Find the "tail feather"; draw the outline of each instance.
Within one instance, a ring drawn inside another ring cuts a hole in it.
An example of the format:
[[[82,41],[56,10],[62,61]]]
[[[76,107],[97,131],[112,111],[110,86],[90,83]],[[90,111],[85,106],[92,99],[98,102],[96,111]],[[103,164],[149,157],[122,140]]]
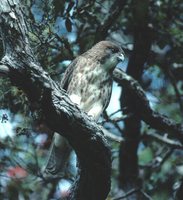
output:
[[[70,155],[71,149],[71,148],[66,140],[62,136],[57,133],[54,133],[54,134],[51,145],[49,150],[48,159],[45,166],[43,170],[43,176],[45,177],[54,176],[58,176],[56,177],[62,176],[64,172]]]

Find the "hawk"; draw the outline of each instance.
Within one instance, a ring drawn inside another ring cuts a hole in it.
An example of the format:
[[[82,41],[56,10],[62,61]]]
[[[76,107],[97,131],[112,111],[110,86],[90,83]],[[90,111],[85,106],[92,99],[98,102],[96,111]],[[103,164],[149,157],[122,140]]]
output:
[[[62,88],[66,90],[71,100],[79,106],[79,108],[86,112],[91,116],[97,121],[102,113],[108,105],[110,100],[112,89],[112,73],[115,67],[120,60],[123,61],[124,59],[124,53],[121,47],[114,43],[110,41],[101,41],[95,45],[90,49],[75,59],[73,61],[68,67],[64,74],[61,84]],[[54,175],[58,175],[59,172],[63,172],[63,167],[64,163],[70,152],[70,148],[68,148],[66,143],[62,136],[55,132],[52,142],[49,153],[50,152],[46,166],[43,173]]]

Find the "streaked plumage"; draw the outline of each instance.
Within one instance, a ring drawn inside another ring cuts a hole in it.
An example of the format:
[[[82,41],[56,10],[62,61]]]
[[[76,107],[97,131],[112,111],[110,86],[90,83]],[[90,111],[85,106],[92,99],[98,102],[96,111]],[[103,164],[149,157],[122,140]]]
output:
[[[69,96],[74,103],[78,104],[79,107],[90,115],[97,121],[101,114],[108,105],[110,99],[112,88],[112,72],[115,67],[120,59],[123,60],[124,58],[124,52],[119,46],[112,42],[108,41],[101,41],[94,46],[89,50],[83,54],[79,56],[71,63],[67,69],[61,82],[62,87],[66,90]],[[62,169],[59,157],[63,153],[58,151],[62,149],[58,147],[64,142],[61,142],[61,137],[59,134],[55,133],[52,144],[50,149],[50,153],[46,167],[45,171],[46,173],[57,174]]]

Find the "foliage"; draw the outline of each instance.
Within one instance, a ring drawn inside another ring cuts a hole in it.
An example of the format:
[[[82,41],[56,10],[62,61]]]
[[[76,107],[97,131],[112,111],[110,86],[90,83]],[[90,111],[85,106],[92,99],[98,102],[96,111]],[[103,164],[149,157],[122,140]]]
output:
[[[164,114],[178,122],[182,122],[183,104],[183,80],[177,70],[181,70],[183,74],[182,56],[180,52],[182,52],[183,39],[182,34],[182,22],[183,16],[181,11],[183,4],[178,0],[162,0],[148,1],[144,0],[140,7],[137,1],[128,0],[124,1],[94,0],[66,1],[68,0],[24,0],[24,13],[27,18],[27,24],[29,24],[29,37],[36,56],[38,60],[51,77],[59,82],[66,67],[71,60],[89,48],[96,42],[103,39],[111,39],[122,45],[128,58],[130,58],[134,44],[134,30],[138,25],[141,31],[145,31],[141,25],[142,18],[147,22],[152,34],[152,44],[147,61],[143,67],[143,71],[141,83],[148,96],[153,109]],[[15,123],[13,130],[14,137],[1,139],[0,144],[0,174],[3,178],[0,182],[0,199],[14,199],[11,197],[30,199],[31,195],[35,195],[37,185],[32,185],[36,178],[41,179],[41,169],[44,164],[50,142],[51,131],[44,125],[37,115],[34,115],[26,97],[23,92],[14,87],[11,87],[8,80],[0,78],[1,89],[0,94],[1,109],[7,109],[10,111],[3,111],[3,115],[10,112],[7,123]],[[139,165],[139,174],[142,184],[142,190],[156,200],[164,200],[172,198],[181,180],[183,173],[182,151],[172,148],[171,146],[148,137],[145,133],[160,134],[166,138],[166,134],[153,129],[144,123],[142,123],[141,130],[141,142],[138,149]],[[113,157],[112,189],[109,197],[112,198],[121,193],[117,189],[119,172],[118,171],[119,156],[118,152],[119,146],[116,142],[111,142]],[[43,184],[45,184],[45,189],[41,188],[41,199],[50,199],[54,196],[60,197],[61,195],[65,195],[64,186],[59,184],[56,191],[54,187],[58,182],[51,181]],[[120,135],[124,129],[123,119],[120,121],[115,121],[117,115],[106,117],[104,114],[104,126],[109,127],[111,132]],[[70,183],[73,179],[73,163],[67,172],[63,177]],[[2,57],[2,42],[0,48],[0,57]],[[0,126],[3,127],[5,122],[2,119]]]

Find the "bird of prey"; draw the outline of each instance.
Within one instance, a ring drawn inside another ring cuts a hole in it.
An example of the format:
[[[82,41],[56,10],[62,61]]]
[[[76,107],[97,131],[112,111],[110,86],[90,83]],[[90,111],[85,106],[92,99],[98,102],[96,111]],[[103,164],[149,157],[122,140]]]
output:
[[[79,106],[79,108],[86,112],[91,116],[97,121],[102,113],[108,105],[110,100],[112,88],[112,73],[114,69],[118,62],[124,60],[124,53],[121,47],[114,43],[110,41],[101,41],[95,45],[90,49],[75,59],[73,61],[68,67],[64,74],[61,84],[62,88],[66,90],[71,100]],[[63,138],[59,134],[55,133],[52,142],[50,149],[47,163],[43,173],[54,175],[58,175],[58,173],[62,172],[64,163],[67,159],[70,153],[70,149]]]

